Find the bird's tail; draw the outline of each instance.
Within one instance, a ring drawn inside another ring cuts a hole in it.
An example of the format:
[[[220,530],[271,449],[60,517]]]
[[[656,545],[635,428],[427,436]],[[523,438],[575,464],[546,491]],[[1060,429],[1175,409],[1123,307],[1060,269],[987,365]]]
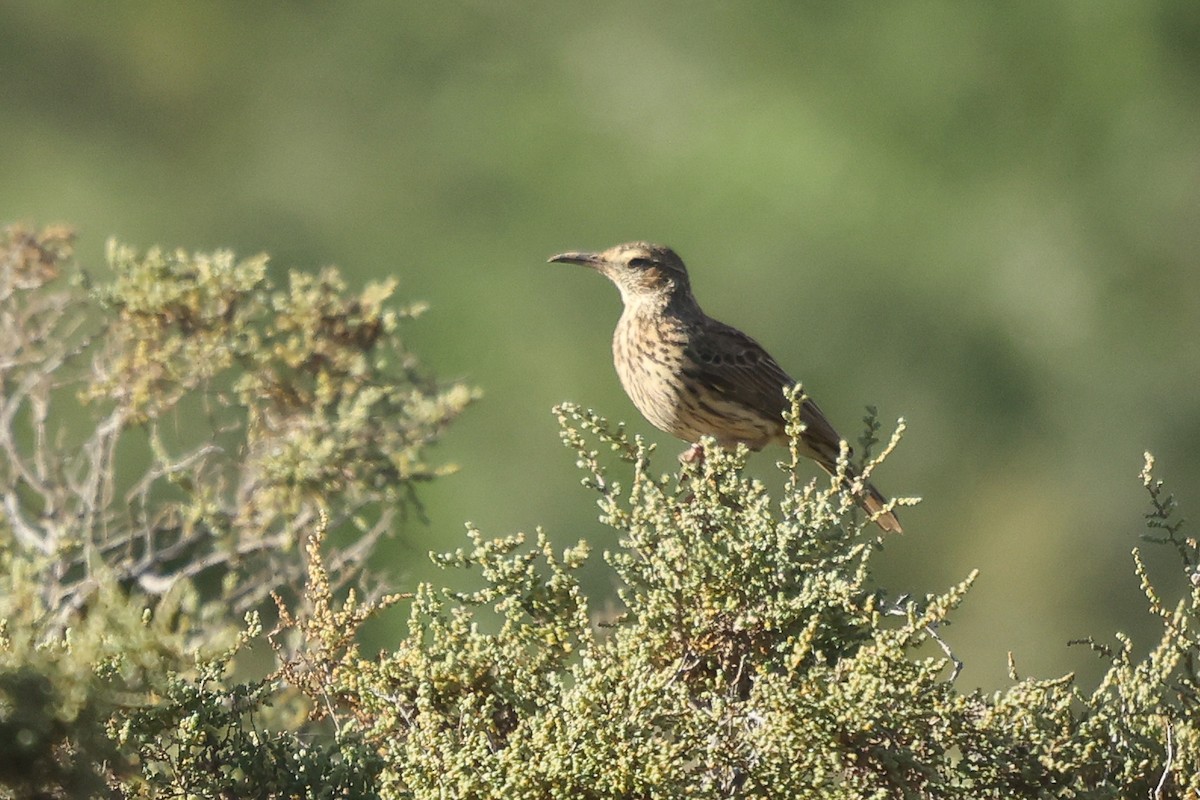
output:
[[[864,487],[864,493],[860,500],[861,504],[868,513],[875,517],[875,521],[884,532],[895,533],[904,533],[896,515],[891,511],[883,511],[887,501],[886,497],[868,482]]]
[[[823,413],[810,398],[805,397],[800,409],[800,417],[805,426],[798,443],[801,453],[811,458],[829,474],[836,476],[838,472],[838,461],[844,444]],[[867,512],[871,514],[880,528],[889,533],[903,533],[902,528],[895,514],[884,510],[888,499],[870,483],[866,483],[857,499]],[[859,477],[857,471],[847,467],[845,473],[846,482],[850,483]]]
[[[868,482],[864,486],[861,494],[858,498],[859,503],[868,513],[874,517],[877,525],[887,533],[903,533],[903,530],[895,514],[891,511],[884,510],[888,500],[874,485]],[[854,470],[847,469],[846,474],[847,483],[854,481],[858,476]],[[819,461],[820,466],[832,475],[836,475],[836,465],[831,467]]]

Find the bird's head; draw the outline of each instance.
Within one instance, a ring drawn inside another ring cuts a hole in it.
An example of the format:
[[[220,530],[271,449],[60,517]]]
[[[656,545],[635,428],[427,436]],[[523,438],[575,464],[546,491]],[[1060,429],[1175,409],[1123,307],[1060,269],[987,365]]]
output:
[[[682,259],[670,247],[642,242],[633,242],[618,245],[597,253],[581,252],[567,252],[550,257],[549,262],[572,263],[590,267],[603,274],[616,284],[626,304],[646,300],[668,301],[672,298],[690,293],[689,279]]]

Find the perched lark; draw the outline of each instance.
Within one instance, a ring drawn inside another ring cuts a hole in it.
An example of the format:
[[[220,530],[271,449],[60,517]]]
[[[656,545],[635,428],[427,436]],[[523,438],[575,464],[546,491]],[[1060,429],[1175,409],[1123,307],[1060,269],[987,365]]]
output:
[[[616,284],[625,306],[612,339],[614,360],[621,384],[640,412],[656,427],[693,444],[707,434],[724,447],[743,443],[756,452],[771,442],[787,443],[784,415],[788,405],[784,390],[796,383],[753,338],[704,314],[693,295],[684,263],[674,251],[662,245],[639,242],[618,245],[600,253],[568,252],[553,256],[549,261],[578,264],[595,269]],[[832,474],[836,473],[841,438],[813,400],[805,399],[799,412],[806,427],[801,438],[804,454]],[[861,502],[885,531],[902,531],[895,514],[882,511],[887,499],[869,483],[864,487]]]

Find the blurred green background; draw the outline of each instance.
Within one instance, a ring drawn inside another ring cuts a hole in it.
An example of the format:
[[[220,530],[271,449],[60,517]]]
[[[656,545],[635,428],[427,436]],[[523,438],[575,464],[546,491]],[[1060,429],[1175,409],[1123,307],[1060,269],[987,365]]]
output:
[[[877,561],[881,582],[894,592],[942,590],[978,566],[983,574],[946,636],[967,665],[960,682],[992,688],[1003,683],[1009,649],[1024,675],[1096,674],[1096,659],[1067,639],[1128,630],[1143,651],[1155,636],[1130,565],[1146,503],[1136,475],[1149,448],[1186,509],[1200,507],[1200,264],[1200,5],[1193,0],[1121,3],[786,2],[94,3],[41,1],[0,3],[0,220],[70,221],[81,229],[81,260],[98,267],[109,234],[133,244],[272,253],[277,268],[340,265],[355,283],[397,274],[402,298],[429,300],[432,313],[409,329],[413,347],[444,377],[468,379],[487,394],[449,433],[436,455],[463,470],[424,492],[431,524],[411,523],[391,553],[402,585],[430,574],[425,551],[460,546],[464,520],[496,536],[543,525],[557,542],[613,543],[557,434],[550,407],[570,398],[660,440],[659,468],[669,470],[681,445],[651,431],[621,392],[608,353],[620,299],[606,280],[577,268],[543,263],[550,254],[643,238],[672,244],[686,258],[705,309],[755,335],[811,392],[849,438],[868,403],[910,425],[904,444],[877,476],[886,492],[925,496]],[[1154,553],[1155,572],[1176,593],[1185,583],[1170,559]],[[752,469],[771,480],[773,456],[761,454]],[[593,570],[594,593],[610,591],[602,569]]]

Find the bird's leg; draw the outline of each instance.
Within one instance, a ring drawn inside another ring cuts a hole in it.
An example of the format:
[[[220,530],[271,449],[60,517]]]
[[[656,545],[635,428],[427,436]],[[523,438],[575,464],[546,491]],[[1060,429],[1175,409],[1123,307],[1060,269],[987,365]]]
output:
[[[678,459],[681,463],[688,464],[699,464],[703,462],[705,453],[701,444],[698,442],[693,444],[686,450],[679,455]]]
[[[684,465],[695,465],[698,467],[703,463],[705,456],[704,449],[700,442],[696,442],[678,456],[679,462]],[[695,493],[690,491],[680,501],[681,505],[686,505],[695,502]],[[679,478],[682,479],[682,471]]]

